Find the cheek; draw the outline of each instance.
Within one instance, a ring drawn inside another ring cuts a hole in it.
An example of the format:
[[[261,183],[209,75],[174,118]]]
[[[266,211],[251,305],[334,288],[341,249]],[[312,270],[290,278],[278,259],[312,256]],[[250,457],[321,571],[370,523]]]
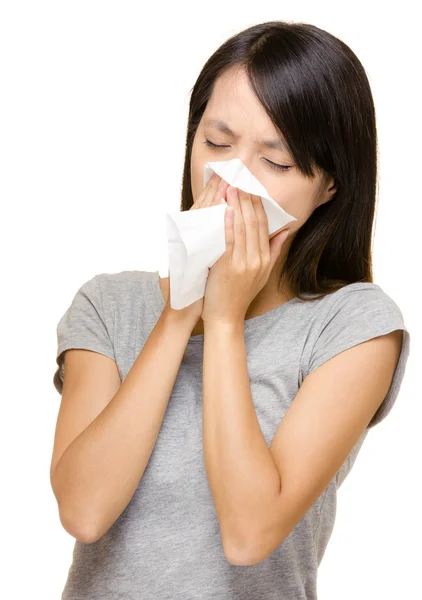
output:
[[[288,213],[297,219],[296,221],[289,223],[288,227],[292,231],[296,231],[305,223],[312,213],[314,209],[312,198],[309,193],[309,189],[305,190],[304,189],[300,190],[294,187],[293,185],[291,189],[286,189],[281,199],[277,199],[273,196],[276,200],[279,206]],[[291,186],[286,186],[286,188]]]
[[[190,165],[191,169],[191,187],[194,202],[198,198],[204,188],[203,182],[204,164],[215,159],[210,154],[204,144],[199,141],[198,142],[199,136],[197,135],[194,140],[192,148]]]
[[[191,162],[191,188],[193,199],[195,202],[201,192],[203,188],[203,163],[197,164]]]
[[[203,170],[203,163],[201,161],[194,143],[192,150],[190,165],[191,175],[191,188],[194,201],[200,193],[202,188]]]

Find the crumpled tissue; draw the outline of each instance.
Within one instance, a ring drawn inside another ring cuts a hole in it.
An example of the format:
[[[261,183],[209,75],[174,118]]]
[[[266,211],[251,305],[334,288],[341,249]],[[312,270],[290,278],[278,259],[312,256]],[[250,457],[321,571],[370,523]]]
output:
[[[167,236],[169,266],[170,288],[170,307],[179,310],[204,297],[209,270],[226,250],[224,216],[228,204],[224,203],[197,209],[166,214]],[[203,187],[205,187],[214,171],[229,184],[246,192],[261,197],[263,208],[267,216],[269,237],[290,222],[297,219],[282,209],[270,196],[264,187],[238,158],[225,161],[205,162],[203,174]]]

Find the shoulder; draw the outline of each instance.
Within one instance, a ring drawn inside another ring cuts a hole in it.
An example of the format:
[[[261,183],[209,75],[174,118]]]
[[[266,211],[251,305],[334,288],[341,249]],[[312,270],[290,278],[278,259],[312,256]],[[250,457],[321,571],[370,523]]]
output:
[[[356,282],[344,286],[332,294],[333,297],[338,298],[345,297],[352,298],[357,301],[363,299],[363,301],[371,301],[391,303],[395,304],[392,298],[384,291],[380,285],[370,282]]]
[[[365,282],[360,282],[347,285],[315,302],[316,308],[313,316],[311,329],[308,333],[302,357],[301,381],[325,362],[351,348],[373,339],[393,334],[377,342],[377,351],[381,352],[387,357],[394,356],[395,364],[393,378],[387,396],[370,423],[369,428],[381,421],[389,412],[399,392],[410,350],[410,334],[405,324],[403,314],[396,301],[377,284]],[[369,352],[366,347],[362,352]]]
[[[357,282],[344,286],[335,292],[327,295],[315,302],[317,306],[316,317],[320,324],[326,325],[328,321],[334,320],[340,322],[344,319],[349,320],[352,316],[364,327],[366,323],[372,327],[378,322],[385,322],[386,319],[391,319],[403,323],[404,320],[402,312],[396,301],[389,295],[377,284],[369,282]]]
[[[112,273],[99,273],[84,282],[76,292],[69,310],[75,312],[96,314],[111,327],[117,319],[121,322],[130,321],[139,311],[142,306],[149,307],[154,301],[154,295],[153,284],[157,277],[157,272],[132,270]]]
[[[404,364],[409,353],[410,335],[405,323],[403,314],[396,301],[377,284],[365,282],[360,282],[347,285],[331,294],[327,295],[315,302],[314,313],[312,317],[312,325],[308,333],[303,355],[304,377],[328,359],[343,351],[356,345],[377,337],[385,335],[397,330],[403,330],[404,334],[403,338],[402,357]]]
[[[127,290],[134,289],[138,290],[141,285],[141,287],[148,286],[154,280],[155,272],[151,271],[127,270],[113,273],[98,273],[93,279],[97,279],[102,291],[109,292]]]
[[[156,273],[151,271],[127,270],[113,273],[98,273],[91,281],[96,281],[98,292],[101,296],[101,301],[104,309],[111,306],[115,308],[123,306],[128,304],[132,304],[134,298],[140,299],[145,295],[150,293],[152,283],[156,277]]]

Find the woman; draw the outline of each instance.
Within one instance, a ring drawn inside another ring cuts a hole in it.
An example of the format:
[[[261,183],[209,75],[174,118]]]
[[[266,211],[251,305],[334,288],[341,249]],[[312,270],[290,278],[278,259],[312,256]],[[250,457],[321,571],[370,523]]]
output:
[[[190,103],[181,208],[188,211],[227,201],[225,224],[227,251],[209,271],[204,298],[178,312],[169,305],[169,280],[155,272],[133,271],[97,275],[82,285],[58,325],[57,369],[53,382],[62,396],[51,466],[51,480],[63,526],[76,540],[73,560],[62,598],[223,599],[316,599],[317,570],[334,526],[337,489],[348,474],[369,430],[387,416],[397,398],[409,352],[410,337],[398,305],[372,280],[371,244],[376,195],[377,156],[375,112],[367,76],[358,59],[343,42],[315,26],[275,21],[250,27],[227,40],[206,62],[193,88]],[[226,183],[215,176],[201,189],[204,163],[239,157],[281,207],[297,218],[269,240],[266,217],[260,199],[238,190],[233,196]]]

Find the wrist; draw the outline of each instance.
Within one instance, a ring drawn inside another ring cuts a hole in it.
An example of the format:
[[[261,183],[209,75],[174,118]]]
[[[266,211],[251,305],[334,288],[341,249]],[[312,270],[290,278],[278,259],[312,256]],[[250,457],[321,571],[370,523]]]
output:
[[[204,331],[212,329],[217,329],[231,333],[231,332],[235,333],[239,331],[244,331],[244,319],[230,320],[229,321],[213,319],[207,319],[203,321],[204,325]]]
[[[185,309],[178,310],[172,309],[170,305],[167,303],[161,315],[164,320],[171,322],[174,322],[180,324],[185,324],[187,328],[190,327],[194,328],[200,318],[200,315],[197,315],[191,311],[190,312]]]

